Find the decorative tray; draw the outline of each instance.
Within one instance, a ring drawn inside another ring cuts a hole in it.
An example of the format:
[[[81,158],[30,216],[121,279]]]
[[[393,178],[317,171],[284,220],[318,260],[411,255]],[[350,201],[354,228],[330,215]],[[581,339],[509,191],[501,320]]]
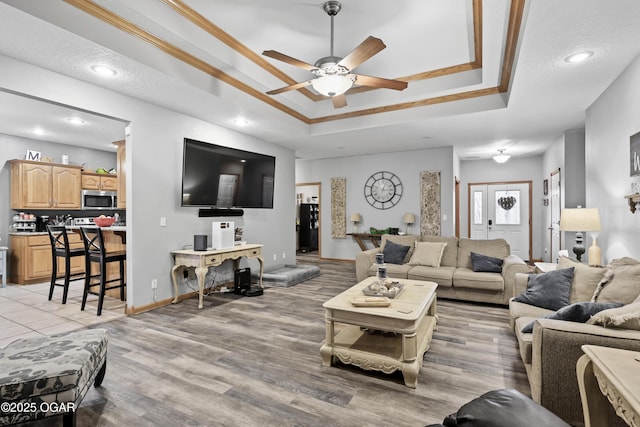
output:
[[[368,296],[378,296],[390,298],[394,298],[403,288],[404,285],[397,282],[388,281],[383,284],[376,282],[369,285],[363,289],[363,293]]]
[[[370,296],[356,296],[352,298],[351,303],[353,306],[360,307],[386,307],[390,305],[391,301],[386,297],[374,296],[376,297]]]

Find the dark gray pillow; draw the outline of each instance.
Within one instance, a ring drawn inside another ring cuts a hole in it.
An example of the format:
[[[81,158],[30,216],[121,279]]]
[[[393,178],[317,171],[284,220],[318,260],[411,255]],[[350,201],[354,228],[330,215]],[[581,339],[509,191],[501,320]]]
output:
[[[584,302],[579,302],[564,307],[553,313],[548,314],[542,317],[546,319],[553,319],[569,321],[573,322],[584,323],[597,313],[606,309],[622,307],[623,303],[614,302],[610,303]],[[531,322],[521,329],[521,332],[526,333],[532,333],[534,322]]]
[[[495,257],[484,255],[479,253],[471,252],[472,268],[474,272],[490,272],[501,273],[503,261],[500,259]]]
[[[385,263],[396,264],[403,264],[404,259],[410,249],[410,246],[408,246],[397,244],[389,240],[386,240],[383,250],[384,260]]]
[[[565,269],[559,269],[540,274],[533,274],[529,275],[527,287],[525,292],[515,297],[514,300],[520,302],[551,310],[557,310],[568,305],[575,267]]]

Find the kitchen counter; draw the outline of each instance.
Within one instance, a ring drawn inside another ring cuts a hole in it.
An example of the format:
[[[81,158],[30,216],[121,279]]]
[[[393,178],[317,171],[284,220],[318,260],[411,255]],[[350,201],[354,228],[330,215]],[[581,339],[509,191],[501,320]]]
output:
[[[18,236],[33,236],[48,235],[47,231],[41,232],[37,232],[9,232],[9,235]],[[100,227],[103,231],[126,232],[126,226],[111,226],[109,227]],[[67,226],[66,228],[69,230],[79,230],[80,226]]]

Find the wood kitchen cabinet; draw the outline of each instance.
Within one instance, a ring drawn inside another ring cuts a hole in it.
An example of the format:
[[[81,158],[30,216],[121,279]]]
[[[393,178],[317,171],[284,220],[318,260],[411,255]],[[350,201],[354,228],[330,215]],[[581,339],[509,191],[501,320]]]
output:
[[[117,185],[118,198],[117,199],[117,207],[120,209],[126,209],[126,172],[125,168],[126,160],[125,140],[123,140],[112,142],[117,148],[117,156],[116,169],[118,178]]]
[[[11,209],[81,209],[81,166],[63,165],[41,162],[21,160],[11,160]]]
[[[11,245],[10,261],[11,267],[12,283],[23,284],[29,284],[49,281],[52,273],[52,251],[49,236],[45,234],[40,234],[36,235],[10,235]],[[84,272],[84,257],[71,257],[71,273],[75,274]],[[81,236],[76,233],[69,233],[69,243],[72,248],[76,248],[83,247]],[[64,261],[61,257],[58,262],[59,274],[64,272]]]
[[[118,191],[118,179],[116,175],[109,174],[109,175],[93,173],[89,173],[83,172],[81,178],[81,183],[82,189],[94,190],[111,191]]]

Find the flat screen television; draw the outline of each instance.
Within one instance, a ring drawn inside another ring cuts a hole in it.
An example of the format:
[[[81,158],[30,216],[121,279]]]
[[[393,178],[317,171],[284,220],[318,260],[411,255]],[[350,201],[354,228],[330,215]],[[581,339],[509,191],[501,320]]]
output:
[[[224,208],[273,208],[275,157],[271,156],[222,146],[186,138],[184,142],[182,180],[182,206],[190,206]]]

